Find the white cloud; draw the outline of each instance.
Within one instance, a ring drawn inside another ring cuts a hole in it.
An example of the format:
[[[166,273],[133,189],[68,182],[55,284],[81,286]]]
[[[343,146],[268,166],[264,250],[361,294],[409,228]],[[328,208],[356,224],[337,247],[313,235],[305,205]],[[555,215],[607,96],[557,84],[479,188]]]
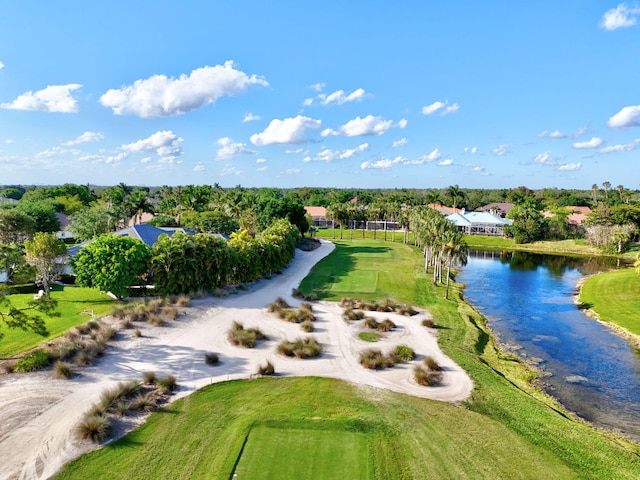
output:
[[[446,106],[446,102],[437,101],[427,106],[422,107],[421,112],[422,110],[422,114],[426,115],[430,115],[434,113],[440,109]]]
[[[637,20],[636,15],[640,13],[640,8],[636,6],[631,6],[621,2],[618,6],[609,10],[605,13],[600,21],[599,26],[607,30],[615,30],[619,28],[629,27],[635,25]]]
[[[640,104],[635,106],[628,106],[623,108],[617,113],[608,119],[607,125],[612,128],[620,128],[635,127],[640,126]]]
[[[400,119],[402,120],[398,121],[397,126],[402,129],[406,128],[408,121],[405,119]]]
[[[145,157],[139,161],[141,162],[139,163],[144,163],[142,164],[148,163],[152,161],[152,158],[150,157]]]
[[[510,144],[502,144],[497,147],[493,149],[492,150],[493,153],[498,156],[502,156],[508,153],[509,153],[509,148]]]
[[[441,115],[445,115],[453,113],[456,113],[459,109],[460,108],[459,104],[455,103],[451,105],[446,107],[441,113]]]
[[[301,172],[301,170],[297,168],[291,168],[286,170],[285,170],[282,172],[281,173],[288,175],[297,174]]]
[[[560,139],[566,138],[569,136],[558,130],[554,130],[556,131],[549,132],[545,131],[538,134],[538,137],[545,137],[549,138]]]
[[[359,117],[359,116],[343,125],[338,130],[326,129],[321,132],[322,137],[339,135],[349,136],[382,135],[393,127],[393,121],[389,120],[385,120],[378,116],[369,115],[363,118]],[[396,126],[403,129],[407,123],[405,119],[403,119],[398,122]]]
[[[361,88],[358,88],[346,96],[344,90],[338,90],[328,95],[322,94],[318,96],[318,97],[323,105],[337,104],[338,105],[355,101],[361,101],[366,95],[365,90]]]
[[[75,139],[62,144],[66,146],[70,146],[85,143],[93,142],[101,140],[104,138],[103,134],[99,132],[93,132],[87,131],[82,134]]]
[[[264,163],[268,161],[264,158],[258,158],[256,161],[256,163]]]
[[[269,168],[267,166],[263,166],[256,169],[258,170],[256,171],[261,172],[265,171]]]
[[[313,98],[308,98],[303,101],[303,106],[311,106],[313,103]]]
[[[131,85],[107,91],[100,99],[102,105],[113,109],[114,113],[118,115],[132,114],[144,118],[180,115],[213,103],[220,97],[233,95],[245,91],[250,85],[257,85],[268,86],[267,80],[255,75],[249,75],[239,70],[235,69],[233,61],[227,61],[223,65],[207,66],[194,70],[188,75],[183,74],[176,78],[169,78],[164,75],[154,75],[146,79],[137,80]]]
[[[201,165],[196,165],[193,169],[194,172],[202,172],[206,170],[205,166],[200,164]]]
[[[558,163],[552,156],[548,151],[537,155],[536,156],[531,163],[550,166],[557,165]]]
[[[440,159],[442,155],[438,148],[436,148],[428,154],[422,156],[415,160],[408,162],[413,165],[417,165],[432,162]]]
[[[110,156],[104,157],[104,162],[107,164],[118,163],[128,157],[128,153],[126,152],[120,152],[120,153],[113,156]]]
[[[0,61],[0,69],[4,68],[5,64],[4,66],[4,63]]]
[[[239,142],[234,142],[230,137],[224,137],[217,140],[216,142],[219,147],[216,155],[217,159],[229,159],[242,154],[255,154],[256,152],[247,148],[246,144]]]
[[[407,138],[402,138],[402,139],[395,141],[392,144],[392,148],[397,148],[406,145],[408,142]]]
[[[11,144],[15,141],[12,139],[5,139],[4,142],[6,144]]]
[[[332,162],[336,160],[341,160],[351,158],[361,152],[366,150],[369,146],[369,143],[364,143],[353,149],[345,149],[341,151],[335,151],[328,149],[326,149],[318,153],[315,158],[306,157],[304,160],[305,162],[316,161],[322,161],[327,163]]]
[[[304,148],[299,148],[295,149],[286,149],[285,152],[287,154],[300,154],[300,153],[304,154],[308,154],[308,149]]]
[[[465,153],[476,154],[478,149],[474,146],[475,147],[465,147],[463,151]]]
[[[45,111],[52,112],[73,113],[78,111],[78,107],[76,99],[72,97],[71,92],[82,87],[82,84],[69,84],[65,85],[60,85],[48,86],[44,89],[36,92],[29,91],[17,97],[13,102],[0,104],[0,107],[8,109],[19,110]]]
[[[258,146],[262,146],[274,144],[297,144],[306,142],[310,140],[304,138],[304,134],[307,129],[316,129],[321,127],[321,120],[317,120],[307,117],[299,115],[293,118],[277,119],[273,119],[265,130],[261,133],[252,135],[250,138],[251,143]]]
[[[598,148],[598,147],[604,143],[604,139],[597,137],[592,137],[590,140],[581,142],[575,142],[572,144],[573,148],[580,149]]]
[[[464,166],[473,172],[478,174],[482,176],[488,176],[491,175],[487,172],[485,167],[483,166],[471,164],[468,164]]]
[[[453,164],[455,162],[451,159],[446,159],[438,163],[439,166],[449,166]]]
[[[599,150],[599,153],[605,153],[603,154],[610,153],[628,151],[634,150],[637,146],[637,142],[631,142],[633,143],[620,144],[604,147]]]
[[[242,121],[244,123],[252,121],[260,120],[261,118],[261,116],[252,114],[250,111],[249,113],[245,114],[245,115]]]
[[[317,83],[312,85],[308,88],[310,88],[318,92],[322,91],[324,89],[325,85],[324,83]]]
[[[562,171],[575,171],[580,169],[581,167],[581,163],[577,162],[579,163],[574,163],[562,164],[558,166],[557,170]]]
[[[158,131],[149,137],[130,144],[124,144],[121,148],[127,152],[147,152],[154,151],[168,163],[173,163],[176,157],[182,154],[182,148],[179,146],[183,139],[177,136],[171,131]]]
[[[390,168],[394,165],[406,161],[405,157],[397,157],[394,159],[385,159],[379,160],[375,162],[366,161],[361,164],[361,169],[365,170],[366,169],[379,169],[386,170]]]

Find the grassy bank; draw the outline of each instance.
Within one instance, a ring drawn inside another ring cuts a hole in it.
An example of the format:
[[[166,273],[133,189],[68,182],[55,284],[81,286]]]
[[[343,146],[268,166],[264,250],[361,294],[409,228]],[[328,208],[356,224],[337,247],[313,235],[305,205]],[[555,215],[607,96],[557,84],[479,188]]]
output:
[[[580,302],[595,312],[600,320],[613,323],[625,329],[631,333],[640,336],[640,298],[638,294],[640,290],[640,275],[630,268],[598,274],[588,278],[582,286],[580,294]]]
[[[7,358],[35,347],[44,341],[57,337],[76,325],[86,322],[92,318],[92,313],[97,317],[105,314],[110,311],[113,306],[113,299],[95,289],[54,285],[51,296],[59,302],[56,311],[60,316],[39,315],[44,319],[49,333],[48,337],[43,337],[32,332],[26,332],[19,329],[12,329],[2,328],[4,336],[0,341],[0,358]],[[10,296],[11,304],[17,308],[26,307],[29,301],[33,299],[33,294],[16,294]]]
[[[461,300],[460,285],[455,285],[450,300],[444,300],[444,287],[434,287],[421,270],[423,256],[416,249],[395,242],[347,241],[337,242],[337,250],[318,264],[300,287],[305,292],[316,292],[322,299],[338,300],[345,296],[369,299],[391,298],[430,309],[439,328],[439,342],[444,351],[468,372],[476,384],[472,396],[462,407],[369,388],[360,388],[337,380],[313,378],[277,378],[215,384],[172,405],[168,411],[154,414],[146,425],[124,438],[69,465],[58,478],[154,478],[230,478],[239,466],[249,466],[244,475],[251,477],[251,457],[257,452],[276,467],[272,478],[289,467],[277,441],[279,430],[294,429],[306,432],[311,446],[321,441],[313,430],[328,431],[328,450],[336,442],[348,442],[345,448],[368,449],[368,458],[357,467],[356,478],[394,479],[449,478],[528,478],[633,479],[640,477],[640,447],[595,429],[566,415],[553,401],[529,384],[534,374],[517,361],[498,352],[480,316]],[[331,473],[333,456],[322,453],[320,467],[302,459],[302,467]],[[252,431],[261,427],[255,444]],[[242,445],[249,445],[246,458]],[[317,478],[342,478],[328,475]]]

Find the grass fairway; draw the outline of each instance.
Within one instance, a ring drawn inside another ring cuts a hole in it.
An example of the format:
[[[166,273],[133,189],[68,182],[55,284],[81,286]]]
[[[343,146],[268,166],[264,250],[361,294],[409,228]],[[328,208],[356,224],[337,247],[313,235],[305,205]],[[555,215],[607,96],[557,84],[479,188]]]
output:
[[[92,312],[97,317],[108,313],[113,307],[113,299],[107,295],[95,289],[80,287],[75,287],[54,285],[51,295],[58,301],[57,311],[61,316],[41,315],[45,322],[49,333],[48,337],[42,337],[32,332],[27,332],[17,329],[2,328],[4,336],[0,342],[0,358],[10,357],[24,351],[35,347],[42,342],[59,336],[74,326],[86,322],[92,318],[91,313],[81,314],[81,312]],[[18,308],[27,306],[28,301],[33,300],[33,294],[16,294],[9,297],[13,306]]]
[[[635,335],[640,335],[640,295],[640,275],[632,268],[603,273],[588,278],[582,287],[580,295],[580,301],[585,304],[595,312],[601,320],[617,324]]]
[[[322,430],[303,427],[297,428],[257,425],[252,428],[234,473],[240,479],[265,480],[287,480],[299,477],[304,471],[304,477],[316,480],[371,480],[373,471],[370,461],[368,435],[364,433],[341,430]],[[279,458],[279,461],[265,462],[267,458]]]
[[[433,287],[429,276],[422,274],[422,252],[407,245],[380,242],[338,241],[336,250],[316,265],[301,287],[304,292],[318,291],[322,299],[338,300],[344,295],[376,300],[389,297],[430,309],[438,326],[438,340],[443,350],[470,374],[476,385],[472,396],[462,407],[371,388],[363,388],[334,379],[316,378],[270,378],[214,384],[174,403],[165,411],[153,414],[147,423],[119,441],[70,463],[57,478],[64,479],[106,478],[130,480],[156,478],[229,479],[244,455],[242,449],[256,424],[289,429],[292,423],[304,431],[315,429],[337,432],[356,432],[367,437],[373,479],[640,479],[640,447],[572,419],[530,383],[533,373],[519,362],[497,350],[481,316],[461,300],[460,285],[453,285],[449,300],[444,300],[444,286]],[[374,262],[379,275],[374,293],[334,292],[330,285],[348,281],[361,268],[372,271],[372,265],[362,262]],[[280,445],[274,442],[271,452],[263,461],[281,469],[286,456],[278,454]],[[330,471],[335,460],[328,458],[323,464]],[[384,252],[379,258],[358,254]],[[314,478],[302,471],[294,478]]]

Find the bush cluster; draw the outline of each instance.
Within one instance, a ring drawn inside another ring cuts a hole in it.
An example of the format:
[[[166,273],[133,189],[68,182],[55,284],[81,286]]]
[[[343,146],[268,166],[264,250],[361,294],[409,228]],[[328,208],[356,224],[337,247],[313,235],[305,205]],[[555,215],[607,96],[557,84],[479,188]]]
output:
[[[257,373],[258,375],[267,376],[271,376],[275,375],[275,369],[273,365],[270,361],[267,361],[266,365],[262,365],[258,367]]]
[[[306,359],[307,358],[313,358],[319,356],[322,352],[322,347],[314,337],[308,337],[304,338],[299,338],[292,342],[288,341],[284,341],[279,344],[277,348],[277,352],[286,356]]]
[[[428,356],[424,360],[422,365],[416,365],[414,368],[414,378],[417,383],[424,386],[434,386],[442,381],[442,370],[438,363],[432,357]]]
[[[371,317],[365,317],[362,326],[363,328],[367,328],[375,330],[382,332],[388,332],[396,328],[396,324],[392,321],[390,319],[386,319],[379,323],[375,318]]]
[[[188,296],[183,295],[175,297],[158,298],[142,301],[137,301],[115,307],[110,314],[120,320],[122,328],[132,328],[135,322],[144,322],[158,326],[163,324],[167,321],[172,321],[176,319],[180,312],[178,307],[188,306],[190,299]]]
[[[301,324],[302,331],[311,332],[315,329],[313,323],[316,319],[313,313],[313,306],[309,303],[302,303],[298,309],[291,308],[283,298],[279,297],[273,303],[268,306],[268,312],[276,313],[279,318],[288,322]]]
[[[228,332],[228,339],[232,345],[245,347],[246,348],[254,348],[256,345],[258,340],[268,340],[268,337],[257,328],[245,329],[241,323],[234,321],[231,328]]]
[[[374,302],[369,302],[359,299],[355,299],[348,297],[343,297],[340,303],[341,306],[346,309],[359,309],[368,311],[389,312],[387,313],[393,312],[408,316],[412,316],[418,313],[414,308],[407,304],[398,303],[390,299],[386,299],[379,302],[373,301]]]
[[[375,349],[368,349],[361,352],[359,360],[360,364],[365,368],[374,370],[388,368],[395,366],[400,360],[395,353],[395,351],[390,352],[389,354],[385,355],[379,350]]]

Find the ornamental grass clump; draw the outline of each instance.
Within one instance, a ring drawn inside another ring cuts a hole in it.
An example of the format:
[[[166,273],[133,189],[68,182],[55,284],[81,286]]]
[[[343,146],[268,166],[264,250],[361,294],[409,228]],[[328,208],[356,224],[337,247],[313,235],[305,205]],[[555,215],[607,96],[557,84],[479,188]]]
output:
[[[62,361],[55,361],[53,368],[53,372],[57,377],[65,379],[69,379],[76,375],[76,373],[73,369],[73,365],[71,363]]]
[[[363,328],[367,328],[371,329],[376,330],[379,328],[380,324],[375,318],[371,317],[365,317],[362,326]]]
[[[258,375],[267,376],[271,376],[275,375],[275,369],[273,365],[270,361],[267,361],[266,365],[262,365],[258,367],[257,373]]]
[[[279,344],[277,348],[277,352],[288,357],[294,357],[304,359],[318,357],[322,352],[322,347],[314,337],[306,337],[304,338],[299,338],[292,342],[288,341],[284,341]]]
[[[215,353],[206,353],[205,356],[205,363],[208,365],[215,366],[213,365],[218,365],[220,362],[219,356]]]
[[[396,324],[392,321],[389,319],[385,319],[378,325],[377,330],[383,332],[387,332],[391,331],[396,328]]]
[[[435,322],[431,319],[424,319],[423,321],[422,319],[421,325],[428,328],[436,328],[437,326]]]
[[[365,315],[363,311],[361,310],[354,310],[351,308],[345,308],[342,315],[343,319],[347,322],[359,320],[363,319]]]
[[[177,382],[176,377],[172,375],[168,375],[168,376],[156,379],[156,385],[160,390],[161,392],[166,394],[171,392],[177,388]]]
[[[417,364],[414,368],[414,379],[419,385],[428,386],[432,386],[437,384],[441,382],[442,376],[441,372],[431,371]]]
[[[424,358],[423,362],[426,367],[431,371],[440,371],[443,369],[442,368],[434,358],[430,356],[428,356]]]
[[[258,340],[266,340],[269,338],[257,328],[245,329],[241,323],[234,321],[232,327],[228,332],[228,339],[232,345],[245,347],[246,348],[254,348],[256,345]]]
[[[96,443],[100,443],[107,439],[111,426],[111,420],[107,417],[96,415],[87,415],[81,422],[76,429],[76,433],[79,438],[82,439],[90,440]]]
[[[314,325],[312,321],[310,320],[306,320],[300,324],[302,330],[307,333],[310,333],[314,331]]]
[[[384,355],[380,350],[374,349],[368,349],[361,352],[359,360],[360,364],[365,368],[375,370],[393,367],[397,363],[397,358],[395,354],[391,355]]]
[[[279,311],[283,309],[290,308],[288,304],[282,297],[278,297],[277,299],[268,306],[268,311],[273,313]]]
[[[403,361],[409,361],[414,360],[416,356],[415,352],[412,348],[405,345],[398,345],[395,349],[395,354]]]

